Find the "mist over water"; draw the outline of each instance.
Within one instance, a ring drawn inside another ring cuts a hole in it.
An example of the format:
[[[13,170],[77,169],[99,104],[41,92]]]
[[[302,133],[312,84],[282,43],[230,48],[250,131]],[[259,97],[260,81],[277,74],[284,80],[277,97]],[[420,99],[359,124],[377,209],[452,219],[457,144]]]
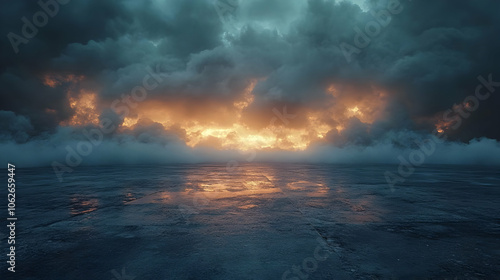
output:
[[[421,150],[415,143],[408,141],[408,145],[413,144],[413,147],[398,146],[390,142],[385,142],[369,146],[362,146],[350,145],[342,147],[335,147],[320,145],[314,146],[302,151],[251,150],[243,151],[227,150],[223,151],[207,147],[197,148],[192,148],[180,143],[161,144],[157,143],[142,143],[134,141],[125,142],[105,141],[97,146],[93,146],[87,141],[65,141],[56,145],[44,141],[21,144],[13,143],[0,143],[1,163],[13,162],[22,167],[28,167],[51,166],[55,161],[68,166],[68,155],[70,155],[70,162],[77,162],[76,166],[70,167],[101,165],[115,165],[192,163],[200,163],[213,162],[226,163],[230,161],[247,162],[285,162],[295,163],[306,162],[310,163],[363,164],[369,163],[374,164],[401,164],[400,156],[408,159],[410,153]],[[436,144],[431,153],[426,153],[422,164],[495,165],[500,165],[500,145],[496,140],[488,139],[478,139],[465,144],[455,142]],[[91,146],[90,152],[84,154],[78,153],[77,146],[83,142]],[[420,141],[433,138],[422,137]]]

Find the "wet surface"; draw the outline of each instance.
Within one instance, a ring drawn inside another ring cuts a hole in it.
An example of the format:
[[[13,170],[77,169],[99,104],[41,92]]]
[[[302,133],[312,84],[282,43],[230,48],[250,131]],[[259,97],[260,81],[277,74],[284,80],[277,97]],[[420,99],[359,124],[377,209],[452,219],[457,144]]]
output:
[[[351,166],[283,164],[249,164],[230,171],[222,165],[207,165],[111,167],[78,167],[73,174],[67,174],[63,183],[58,182],[51,169],[17,169],[17,231],[16,274],[3,279],[286,279],[493,279],[500,275],[500,170],[492,168],[436,166],[422,167],[403,184],[392,190],[385,182],[384,171],[395,171],[395,166]],[[6,244],[6,231],[1,231],[1,244]],[[2,276],[8,266],[2,262]]]

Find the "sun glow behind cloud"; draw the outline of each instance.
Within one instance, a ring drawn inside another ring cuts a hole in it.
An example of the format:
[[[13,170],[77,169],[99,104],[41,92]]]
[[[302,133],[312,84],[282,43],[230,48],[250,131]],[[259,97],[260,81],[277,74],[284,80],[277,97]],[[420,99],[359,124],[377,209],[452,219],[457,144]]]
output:
[[[220,150],[239,150],[243,151],[256,150],[278,150],[301,151],[306,149],[316,142],[332,141],[331,137],[341,137],[344,132],[348,130],[353,119],[368,125],[384,117],[383,113],[386,103],[387,93],[373,87],[369,88],[370,93],[353,94],[357,89],[353,87],[330,85],[324,88],[325,102],[322,106],[314,108],[295,106],[299,115],[296,122],[292,119],[283,121],[276,112],[282,112],[276,107],[272,110],[260,112],[269,116],[269,121],[258,127],[251,125],[252,119],[245,118],[246,110],[257,100],[254,90],[259,81],[255,79],[250,81],[246,87],[231,104],[220,104],[213,100],[203,100],[183,99],[181,95],[177,100],[158,100],[153,97],[130,107],[130,113],[124,117],[117,131],[122,132],[137,129],[147,123],[155,123],[161,126],[163,130],[173,133],[189,147],[208,147]],[[74,112],[71,118],[60,123],[61,126],[73,126],[98,125],[102,108],[109,107],[109,101],[98,100],[98,94],[87,89],[75,90],[75,87],[69,87],[68,94],[68,102],[70,107]],[[59,85],[58,81],[63,79],[46,79],[45,84],[50,87]],[[65,79],[65,82],[78,83],[84,78],[72,79]]]
[[[83,90],[76,97],[69,95],[68,98],[69,104],[71,109],[74,110],[74,115],[69,120],[61,122],[61,125],[69,125],[74,126],[90,124],[99,124],[98,116],[99,118],[99,113],[97,109],[97,97],[96,93],[88,91]]]
[[[347,0],[329,1],[234,1],[233,9],[221,10],[213,3],[229,1],[125,1],[113,2],[88,0],[65,5],[64,11],[27,43],[18,41],[19,54],[13,55],[12,42],[5,40],[3,65],[0,80],[3,91],[0,113],[0,147],[5,158],[24,158],[24,167],[33,164],[50,165],[53,160],[64,161],[69,146],[76,150],[89,138],[86,132],[103,128],[101,120],[110,120],[114,130],[104,135],[83,164],[198,162],[239,160],[240,151],[260,150],[255,160],[280,159],[287,162],[296,154],[297,161],[350,162],[355,157],[361,162],[372,162],[376,158],[398,163],[398,155],[406,149],[417,149],[416,141],[426,140],[435,130],[447,136],[443,146],[456,144],[446,160],[453,163],[455,154],[464,155],[461,144],[469,150],[467,162],[483,163],[485,158],[493,158],[492,149],[499,150],[500,131],[498,127],[500,99],[493,94],[472,111],[473,102],[460,103],[478,90],[483,95],[497,91],[498,29],[497,13],[500,2],[450,1],[430,6],[439,19],[431,21],[421,15],[430,9],[426,1],[401,1],[400,14],[391,14],[390,23],[382,23],[390,1]],[[147,98],[130,106],[122,120],[112,109],[112,103],[132,93],[134,88],[144,84],[147,75],[160,77],[162,81],[149,77],[148,84],[159,83],[148,91]],[[3,16],[5,33],[22,34],[19,18],[32,15],[39,7],[35,0],[29,5],[10,5]],[[360,49],[347,56],[341,47],[344,43]],[[93,24],[89,24],[87,14],[93,14]],[[473,139],[484,139],[480,144],[471,144]],[[368,46],[359,48],[360,41],[367,41]],[[285,120],[278,113],[294,117]],[[484,22],[477,24],[478,12]]]

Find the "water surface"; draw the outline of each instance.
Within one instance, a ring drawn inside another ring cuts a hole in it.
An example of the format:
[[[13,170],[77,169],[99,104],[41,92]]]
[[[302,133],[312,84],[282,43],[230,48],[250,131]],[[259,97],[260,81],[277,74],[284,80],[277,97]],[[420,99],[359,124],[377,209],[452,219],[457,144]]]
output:
[[[500,169],[480,167],[434,166],[421,167],[400,186],[392,189],[385,182],[384,171],[396,171],[396,166],[317,165],[295,164],[247,164],[229,172],[224,164],[207,164],[203,165],[155,166],[78,167],[60,183],[50,168],[16,169],[18,222],[16,279],[302,279],[414,279],[484,279],[500,276],[500,207]],[[2,231],[1,244],[6,244],[6,234]]]

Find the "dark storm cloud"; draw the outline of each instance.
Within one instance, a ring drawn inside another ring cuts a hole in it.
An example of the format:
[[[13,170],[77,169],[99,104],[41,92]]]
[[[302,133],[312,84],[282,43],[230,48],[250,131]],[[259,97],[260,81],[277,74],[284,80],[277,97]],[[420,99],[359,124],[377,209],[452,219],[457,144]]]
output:
[[[379,69],[378,80],[388,87],[394,88],[397,93],[397,100],[400,101],[413,119],[430,116],[451,108],[453,104],[460,104],[468,95],[473,95],[479,82],[477,77],[492,74],[494,81],[500,81],[499,65],[500,61],[499,49],[500,39],[497,35],[500,31],[500,23],[495,11],[500,8],[500,4],[495,1],[441,1],[437,3],[426,1],[413,1],[407,3],[400,15],[395,16],[385,32],[370,45],[358,63],[366,63],[366,68]],[[496,139],[500,137],[497,122],[500,118],[497,108],[500,104],[500,99],[494,94],[487,101],[481,102],[480,109],[471,114],[455,136],[463,140],[469,140],[474,137],[485,136]]]
[[[29,120],[23,116],[17,116],[13,113],[9,111],[0,111],[0,139],[4,141],[13,140],[17,142],[23,143],[27,141],[32,133],[33,127]]]
[[[36,1],[13,1],[11,2],[2,2],[2,23],[0,28],[1,34],[5,35],[1,41],[1,64],[0,85],[2,92],[0,99],[0,110],[12,111],[27,116],[35,126],[36,130],[40,133],[47,130],[53,130],[59,122],[70,117],[72,113],[69,109],[66,93],[67,87],[63,86],[55,89],[47,87],[42,84],[43,74],[49,72],[65,71],[65,69],[55,69],[51,68],[52,61],[64,51],[70,43],[85,42],[92,40],[102,40],[115,35],[117,31],[107,25],[118,17],[122,20],[131,19],[123,12],[122,5],[117,1],[74,1],[64,5],[59,5],[59,11],[45,26],[38,28],[33,38],[29,39],[27,43],[18,45],[20,53],[16,54],[7,35],[12,32],[19,36],[23,36],[23,16],[32,23],[34,14],[42,10]],[[77,72],[79,67],[72,67],[71,72]],[[90,19],[88,15],[93,15]]]
[[[384,118],[372,124],[364,124],[353,118],[341,137],[326,137],[335,145],[370,145],[399,131],[411,131],[415,133],[429,133],[435,127],[425,120],[442,116],[442,112],[461,102],[475,91],[479,74],[486,78],[491,72],[494,81],[499,81],[500,20],[496,14],[500,7],[499,1],[400,1],[402,12],[392,15],[390,23],[348,62],[340,47],[342,43],[354,44],[355,28],[364,29],[367,23],[375,20],[370,10],[376,13],[388,7],[390,1],[366,1],[367,11],[347,1],[320,0],[298,1],[240,1],[234,15],[234,26],[228,26],[219,17],[211,1],[96,1],[73,1],[59,7],[59,11],[28,43],[19,45],[19,53],[15,54],[7,35],[10,31],[22,35],[22,17],[30,18],[42,8],[34,1],[2,2],[0,31],[3,35],[0,71],[0,109],[8,113],[0,115],[3,122],[22,118],[26,133],[3,128],[12,140],[22,142],[45,133],[54,133],[60,122],[70,119],[74,112],[69,106],[68,93],[72,87],[87,88],[97,92],[103,115],[109,115],[109,104],[141,83],[149,70],[162,75],[164,82],[148,93],[148,100],[187,106],[193,100],[188,117],[199,118],[202,114],[208,120],[222,123],[226,117],[218,117],[210,112],[232,112],[232,106],[252,80],[258,80],[253,92],[255,100],[243,113],[243,119],[252,127],[265,127],[273,116],[272,109],[285,107],[298,116],[292,125],[299,126],[305,123],[305,112],[325,109],[336,105],[325,91],[331,83],[337,85],[343,98],[362,99],[371,93],[367,89],[374,85],[387,91],[389,96]],[[500,117],[498,89],[449,136],[466,142],[479,136],[500,139],[498,124]],[[84,80],[76,84],[64,82],[53,88],[43,84],[44,75],[84,75]],[[152,133],[130,133],[141,142],[151,141],[159,133],[153,124]],[[325,116],[323,121],[334,123],[333,119]]]
[[[63,86],[53,89],[43,85],[42,81],[44,74],[67,75],[83,75],[101,87],[103,96],[110,95],[109,91],[115,89],[121,93],[130,91],[129,84],[120,87],[121,79],[128,78],[134,82],[144,77],[144,69],[147,65],[162,63],[177,70],[176,63],[182,65],[187,55],[215,47],[219,40],[217,35],[221,25],[210,4],[204,1],[168,1],[160,5],[154,1],[71,1],[64,5],[58,4],[59,12],[49,19],[46,25],[37,29],[36,35],[25,44],[18,44],[19,54],[15,53],[7,34],[12,33],[23,36],[23,16],[32,23],[33,15],[43,9],[34,1],[17,1],[11,3],[3,2],[1,33],[6,35],[1,42],[2,46],[1,84],[2,92],[0,109],[27,115],[32,121],[41,123],[35,127],[41,130],[52,129],[61,121],[70,117],[66,93],[68,89]],[[46,109],[56,110],[58,116],[51,116]],[[152,42],[159,45],[156,49]],[[59,3],[54,1],[42,1],[46,2]]]

